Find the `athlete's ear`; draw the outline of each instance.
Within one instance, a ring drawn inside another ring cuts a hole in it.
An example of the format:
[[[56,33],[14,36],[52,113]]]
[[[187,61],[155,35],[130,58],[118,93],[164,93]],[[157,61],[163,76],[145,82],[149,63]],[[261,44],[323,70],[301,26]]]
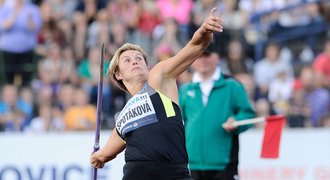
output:
[[[123,79],[120,73],[117,71],[116,73],[115,71],[115,76],[117,80],[122,80]]]

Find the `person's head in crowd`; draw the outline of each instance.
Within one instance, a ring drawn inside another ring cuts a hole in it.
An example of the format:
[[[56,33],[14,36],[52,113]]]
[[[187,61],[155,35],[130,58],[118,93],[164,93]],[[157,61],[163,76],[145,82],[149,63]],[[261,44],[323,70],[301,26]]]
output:
[[[330,112],[327,116],[322,119],[320,123],[322,127],[330,127]]]
[[[330,37],[328,37],[325,42],[324,48],[324,52],[330,57]]]
[[[218,66],[219,60],[219,55],[216,50],[216,47],[212,42],[205,50],[201,55],[192,65],[193,70],[197,73],[203,78],[208,78],[211,76]]]
[[[305,66],[301,69],[300,73],[299,78],[301,82],[302,86],[304,90],[311,91],[320,86],[321,84],[319,79],[316,74],[314,69],[310,66]]]
[[[274,61],[278,60],[280,53],[280,48],[279,44],[275,43],[276,42],[272,42],[270,43],[266,46],[265,53],[265,58],[270,61]]]
[[[75,89],[75,87],[71,84],[64,84],[60,86],[57,96],[58,103],[62,110],[66,110],[69,107],[73,105],[73,100]]]
[[[269,102],[268,100],[264,98],[262,98],[258,99],[255,103],[255,110],[258,117],[265,117],[269,116],[271,111],[271,107]]]
[[[255,91],[255,87],[256,89],[255,83],[253,78],[250,74],[244,73],[240,73],[233,76],[241,83],[242,83],[248,96],[251,101],[254,101]]]
[[[18,90],[16,86],[7,84],[8,85],[4,85],[2,89],[1,95],[2,101],[10,107],[12,107],[16,106],[16,103],[18,99]]]
[[[89,104],[89,96],[85,90],[81,88],[77,88],[74,92],[74,105],[81,107],[85,106]]]
[[[39,90],[36,95],[37,99],[37,104],[43,106],[43,105],[48,106],[50,106],[53,102],[53,93],[54,95],[52,87],[47,85],[43,85],[45,86],[41,86]]]
[[[53,43],[49,45],[48,50],[48,55],[47,53],[48,58],[54,60],[58,60],[62,59],[61,49],[59,45],[57,43]]]
[[[227,59],[231,61],[235,61],[235,62],[243,60],[244,54],[243,46],[240,40],[236,39],[231,41],[230,40],[228,47],[228,55]]]
[[[155,50],[155,51],[154,55],[155,53],[156,61],[159,62],[165,60],[173,56],[174,54],[174,53],[173,49],[172,49],[170,44],[163,43],[165,44],[160,44]]]

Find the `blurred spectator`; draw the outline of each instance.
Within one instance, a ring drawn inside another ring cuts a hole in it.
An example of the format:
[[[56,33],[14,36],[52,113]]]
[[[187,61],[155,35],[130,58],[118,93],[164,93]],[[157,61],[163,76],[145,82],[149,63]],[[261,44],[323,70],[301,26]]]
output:
[[[91,24],[88,28],[88,31],[86,43],[86,48],[100,47],[102,43],[107,44],[109,44],[110,38],[109,33],[110,35],[110,23],[106,10],[102,9],[103,10],[98,11],[96,18],[97,19],[93,22]]]
[[[290,11],[281,11],[272,19],[271,26],[269,30],[270,36],[273,34],[282,32],[288,30],[287,28],[298,28],[302,26],[313,25],[311,24],[319,23],[323,21],[323,18],[320,13],[318,8],[318,4],[317,2],[313,2],[311,1],[303,5],[301,5],[303,2],[295,0],[290,2],[290,1],[286,2],[280,7],[277,9],[287,7],[294,5],[296,5],[296,7],[291,9]]]
[[[33,88],[27,87],[22,87],[24,88],[20,89],[18,96],[18,104],[24,104],[24,111],[27,112],[28,112],[28,116],[27,116],[29,120],[32,118],[34,111],[34,104],[35,106],[34,99],[34,95],[32,89]]]
[[[43,85],[39,87],[36,87],[36,89],[34,89],[34,96],[36,97],[35,102],[37,105],[38,106],[51,106],[55,101],[55,93],[56,93],[54,89],[52,89],[52,87],[48,85]]]
[[[177,21],[179,25],[186,25],[189,23],[190,15],[193,3],[192,0],[181,1],[179,0],[157,0],[157,5],[160,11],[161,15],[162,18],[165,19],[169,18],[173,18]]]
[[[32,114],[32,109],[31,105],[24,101],[24,99],[20,99],[17,87],[16,87],[12,85],[4,85],[1,92],[0,111],[0,130],[11,131],[22,131],[29,122],[29,118],[31,118]]]
[[[321,124],[320,121],[324,118],[325,118],[329,111],[330,105],[330,95],[328,90],[322,87],[319,79],[312,67],[308,66],[307,66],[302,69],[300,76],[300,80],[302,84],[303,88],[305,92],[305,100],[308,106],[310,113],[309,119],[310,119],[309,123],[314,127],[318,127],[322,125]]]
[[[293,78],[288,76],[287,72],[284,68],[283,70],[279,70],[276,75],[276,78],[270,82],[269,89],[268,98],[271,103],[272,103],[274,111],[277,113],[286,115],[288,113],[289,107],[289,99],[291,98],[293,85]]]
[[[97,16],[98,11],[106,7],[104,6],[106,5],[103,0],[81,0],[80,2],[79,0],[76,8],[76,12],[78,12],[82,13],[86,16],[87,24],[89,25],[93,22],[94,22]]]
[[[191,37],[196,29],[200,26],[203,21],[203,20],[208,14],[209,10],[213,8],[213,7],[217,7],[218,9],[217,13],[222,15],[220,16],[224,16],[224,1],[214,0],[197,0],[194,5],[192,9],[191,16],[191,20],[188,32],[189,36]],[[228,43],[231,39],[230,34],[231,31],[223,31],[225,32],[218,33],[214,33],[213,42],[215,42],[215,46],[217,47],[217,53],[223,56],[226,54],[226,48],[228,47]],[[227,28],[225,22],[226,24],[228,20],[224,21],[224,27]]]
[[[81,80],[81,85],[83,89],[87,92],[90,102],[96,106],[97,104],[98,87],[100,72],[101,53],[101,49],[96,47],[94,48],[89,49],[88,53],[88,57],[81,62],[78,68],[78,74],[82,81]],[[103,109],[105,113],[109,114],[112,112],[110,112],[113,108],[110,103],[111,103],[112,90],[109,81],[106,77],[103,82],[103,89],[102,93],[103,103],[102,109]],[[109,65],[110,64],[107,60],[104,64],[103,74],[106,74],[107,69]]]
[[[278,44],[274,43],[270,43],[266,48],[265,57],[261,60],[256,63],[254,67],[254,78],[256,82],[257,87],[259,91],[259,97],[263,97],[267,98],[269,90],[269,83],[273,81],[276,77],[277,73],[280,71],[285,71],[289,79],[293,76],[293,71],[291,66],[288,62],[283,59],[281,59],[280,52],[280,48]]]
[[[39,75],[42,76],[48,76],[50,79],[50,83],[55,85],[64,82],[69,79],[68,78],[72,74],[70,73],[75,71],[75,67],[72,61],[74,60],[67,59],[69,60],[64,60],[62,52],[58,44],[52,43],[47,49],[47,54],[46,58],[39,61],[38,65]]]
[[[264,98],[259,98],[261,99],[256,100],[255,105],[256,116],[259,117],[267,117],[271,115],[272,113],[271,106],[268,100]],[[264,123],[258,123],[254,125],[256,126],[255,127],[259,128],[263,128],[264,127]]]
[[[32,119],[28,127],[26,127],[25,131],[28,132],[37,133],[41,133],[53,131],[60,131],[64,130],[64,123],[63,119],[60,119],[56,117],[54,117],[53,112],[53,110],[51,106],[39,106],[38,115],[38,116]]]
[[[247,23],[249,20],[244,11],[242,11],[238,8],[238,4],[239,0],[223,0],[217,2],[221,2],[220,7],[221,7],[220,12],[225,20],[224,22],[224,26],[227,30],[231,37],[236,38],[241,38],[244,27]]]
[[[245,50],[241,41],[237,39],[236,40],[232,40],[229,42],[227,54],[226,58],[222,61],[220,63],[221,68],[223,72],[223,73],[228,74],[237,75],[235,74],[245,73],[252,74],[253,72],[254,61],[250,58],[246,56],[245,51]]]
[[[188,37],[187,35],[189,31],[188,30],[188,25],[190,21],[190,16],[193,5],[193,1],[191,0],[187,0],[183,1],[179,0],[157,0],[157,5],[160,12],[161,18],[164,20],[170,18],[174,18],[176,22],[177,22],[179,26],[179,30],[182,34],[182,42],[186,42]]]
[[[108,49],[109,51],[112,56],[115,51],[117,49],[126,42],[129,41],[128,36],[127,30],[123,23],[117,22],[115,22],[111,24],[110,40],[110,44],[108,45]]]
[[[156,60],[156,64],[158,62],[160,62],[169,58],[175,55],[174,51],[170,45],[166,43],[162,44],[159,45],[159,46],[155,48],[154,56]]]
[[[34,69],[33,68],[33,50],[37,44],[37,34],[42,24],[39,8],[32,4],[24,0],[16,0],[12,6],[4,6],[1,11],[0,16],[0,28],[1,38],[0,47],[3,52],[6,76],[7,83],[13,83],[17,85],[22,85],[26,86],[29,85],[31,80]]]
[[[46,0],[43,2],[49,3],[52,9],[52,16],[57,20],[65,19],[68,20],[72,20],[72,19],[74,12],[75,9],[78,5],[78,0],[68,0],[70,1],[64,0]]]
[[[54,43],[60,46],[64,45],[65,41],[64,33],[59,29],[58,24],[55,19],[52,15],[53,14],[51,5],[50,4],[45,2],[41,4],[40,8],[43,24],[39,33],[38,34],[38,44],[36,48],[36,52],[37,54],[42,56],[46,56],[49,46]]]
[[[138,29],[142,32],[147,34],[151,34],[156,26],[160,23],[161,23],[161,19],[162,20],[160,16],[159,10],[155,1],[153,0],[140,0],[139,3],[139,14]]]
[[[317,56],[314,61],[313,66],[317,74],[321,78],[323,82],[322,83],[325,87],[330,88],[330,38],[328,38],[325,43],[324,47],[324,51]]]
[[[142,0],[138,1],[138,15],[137,13],[138,18],[138,22],[135,33],[134,41],[139,43],[142,48],[149,54],[152,54],[153,49],[154,51],[153,44],[153,38],[152,34],[157,25],[161,23],[161,18],[160,13],[155,1],[153,0]]]
[[[249,99],[251,104],[254,106],[255,106],[255,82],[252,75],[251,74],[243,73],[239,73],[234,76],[244,87]]]
[[[64,67],[60,69],[59,82],[62,83],[71,83],[75,85],[77,85],[79,84],[79,80],[77,72],[76,73],[77,68],[76,64],[78,63],[77,61],[74,57],[72,48],[69,46],[61,48],[61,54],[62,60],[65,66]]]
[[[66,83],[68,84],[61,84],[57,92],[55,97],[56,101],[55,103],[59,108],[62,112],[64,112],[69,108],[74,105],[74,100],[75,88],[72,84]]]
[[[205,17],[207,17],[207,16],[209,12],[213,7],[217,7],[219,12],[221,13],[223,9],[222,9],[220,1],[216,0],[196,0],[192,8],[191,13],[191,24],[193,24],[195,26],[201,25]],[[192,29],[190,29],[190,36],[192,36],[192,33],[195,31]]]
[[[325,1],[325,0],[321,2],[320,5],[320,11],[321,13],[325,18],[328,23],[330,22],[330,3],[329,1]]]
[[[81,12],[77,12],[74,14],[73,21],[74,30],[73,33],[73,48],[75,57],[79,60],[78,61],[82,60],[85,56],[85,46],[87,34],[87,29],[88,27],[87,22],[87,18],[85,14]]]
[[[67,130],[93,130],[95,129],[96,121],[96,107],[93,105],[89,104],[88,94],[82,89],[78,88],[74,90],[74,105],[70,107],[66,110],[64,114],[64,118],[66,129]]]
[[[173,51],[169,53],[173,53],[176,54],[182,47],[182,45],[179,39],[179,38],[182,34],[180,32],[178,28],[179,28],[177,22],[172,18],[167,18],[169,19],[165,19],[163,23],[156,27],[155,31],[154,32],[154,40],[155,44],[154,46],[154,50],[153,54],[157,56],[157,51],[161,50],[165,50],[166,47],[168,51]]]
[[[295,80],[293,84],[293,92],[291,98],[289,99],[290,107],[289,111],[287,115],[287,122],[288,126],[293,128],[298,127],[304,127],[307,125],[307,121],[310,113],[309,108],[304,98],[305,94],[304,90],[303,89],[301,81],[297,80]]]
[[[329,128],[330,126],[330,114],[329,114],[324,118],[322,119],[321,124],[322,127],[326,127]]]
[[[139,17],[138,12],[139,14],[139,7],[138,3],[134,0],[111,0],[113,1],[108,1],[107,7],[108,17],[109,17],[111,22],[117,23],[121,23],[128,33],[129,37],[131,41],[136,30],[138,23]]]

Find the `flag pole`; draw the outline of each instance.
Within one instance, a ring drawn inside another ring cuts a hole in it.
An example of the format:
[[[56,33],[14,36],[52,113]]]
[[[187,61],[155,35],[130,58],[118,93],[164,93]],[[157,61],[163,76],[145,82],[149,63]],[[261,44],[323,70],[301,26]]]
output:
[[[101,49],[101,58],[100,69],[98,86],[97,103],[97,112],[96,123],[95,138],[94,143],[93,152],[95,152],[98,150],[99,150],[100,131],[101,121],[102,103],[102,98],[103,80],[104,62],[104,44],[103,42]],[[93,168],[93,171],[92,176],[93,174],[92,180],[97,180],[97,168]]]
[[[262,122],[264,122],[266,118],[264,117],[256,117],[258,118],[254,118],[242,120],[233,122],[231,125],[236,126],[247,125],[254,124]]]

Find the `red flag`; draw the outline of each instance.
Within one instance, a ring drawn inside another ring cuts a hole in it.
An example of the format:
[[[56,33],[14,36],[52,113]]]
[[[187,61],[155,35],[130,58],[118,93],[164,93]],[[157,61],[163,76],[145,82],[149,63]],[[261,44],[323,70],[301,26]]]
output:
[[[263,142],[262,147],[261,158],[278,158],[279,154],[279,149],[281,136],[282,130],[285,124],[285,117],[282,115],[273,115],[275,116],[270,116],[266,118],[266,123],[264,133]]]

